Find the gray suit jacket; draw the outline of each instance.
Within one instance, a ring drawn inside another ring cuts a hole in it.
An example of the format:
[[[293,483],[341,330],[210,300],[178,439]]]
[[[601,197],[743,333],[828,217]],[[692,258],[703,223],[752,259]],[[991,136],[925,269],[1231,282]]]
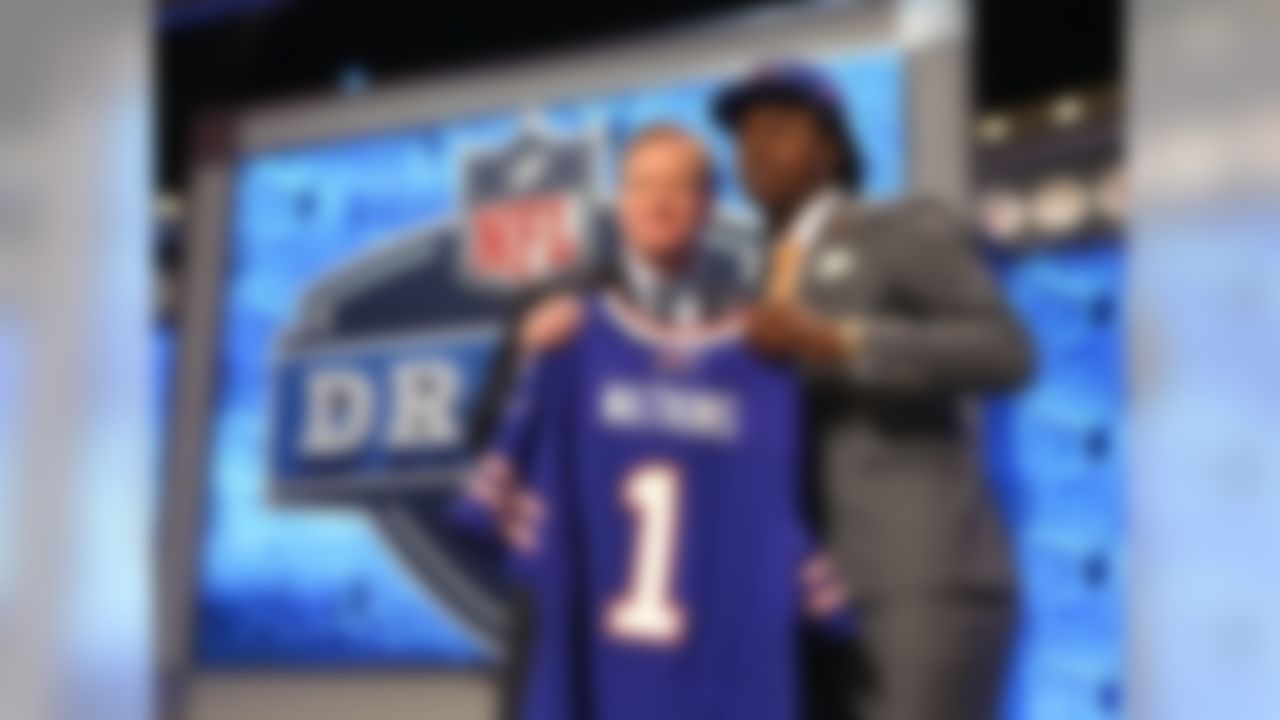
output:
[[[860,207],[851,200],[842,204],[811,251],[802,270],[801,295],[812,309],[831,319],[858,321],[866,332],[855,359],[842,367],[814,368],[807,371],[811,473],[818,482],[815,508],[833,552],[857,595],[869,599],[890,594],[957,589],[1004,592],[1012,587],[1012,571],[1002,525],[980,471],[969,401],[984,392],[1016,387],[1031,373],[1032,360],[1028,341],[970,244],[961,224],[937,205],[922,200],[881,208]]]

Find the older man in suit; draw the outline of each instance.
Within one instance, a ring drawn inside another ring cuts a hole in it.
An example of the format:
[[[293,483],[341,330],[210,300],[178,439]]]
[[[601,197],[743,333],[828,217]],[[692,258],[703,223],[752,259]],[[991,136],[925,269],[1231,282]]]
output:
[[[966,404],[980,393],[1014,388],[1031,373],[1027,339],[968,242],[964,227],[936,204],[918,199],[880,207],[865,205],[857,196],[863,168],[834,86],[811,67],[785,64],[765,67],[722,92],[715,107],[720,121],[736,136],[742,182],[761,209],[773,241],[765,295],[752,317],[750,337],[760,351],[795,364],[806,378],[815,513],[860,608],[864,631],[856,642],[857,662],[833,669],[830,654],[819,655],[810,718],[847,717],[851,709],[863,720],[989,720],[994,717],[1016,605],[1015,584],[1001,522],[982,477]]]
[[[581,293],[606,288],[621,294],[651,316],[673,325],[702,323],[738,303],[748,290],[726,259],[712,255],[702,244],[712,208],[712,168],[709,156],[697,137],[673,125],[656,124],[639,131],[623,151],[616,215],[618,230],[617,246],[599,247],[598,262],[533,289],[518,303],[474,420],[473,437],[487,441],[501,412],[517,369],[526,354],[564,340],[581,319]],[[527,653],[535,631],[530,597],[517,590],[511,599],[511,651],[501,684],[501,718],[514,718],[526,672]]]

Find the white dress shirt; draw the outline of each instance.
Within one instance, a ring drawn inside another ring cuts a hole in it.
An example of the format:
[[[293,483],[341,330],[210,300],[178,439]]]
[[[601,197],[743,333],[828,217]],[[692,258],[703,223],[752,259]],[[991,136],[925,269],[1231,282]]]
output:
[[[811,249],[827,226],[840,201],[841,193],[837,187],[827,186],[814,193],[803,204],[786,226],[786,231],[779,240],[795,240],[806,250]]]
[[[697,266],[699,258],[692,258],[687,269],[674,275],[665,273],[656,268],[647,260],[628,249],[624,249],[621,263],[624,279],[629,290],[638,304],[648,312],[665,321],[679,325],[696,323],[702,320],[705,312],[703,299],[697,288]]]
[[[839,205],[841,195],[837,187],[827,186],[813,193],[800,207],[784,228],[784,232],[774,239],[770,252],[769,273],[765,287],[765,296],[776,302],[786,302],[794,299],[799,292],[802,270],[807,255],[819,239]]]

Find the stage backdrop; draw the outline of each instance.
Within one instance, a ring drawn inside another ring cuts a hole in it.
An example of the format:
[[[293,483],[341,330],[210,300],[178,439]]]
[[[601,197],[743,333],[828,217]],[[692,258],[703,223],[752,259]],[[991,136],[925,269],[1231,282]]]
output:
[[[610,234],[608,212],[619,148],[635,130],[655,121],[676,122],[706,138],[723,173],[718,186],[722,209],[711,238],[717,250],[751,273],[756,239],[741,190],[733,180],[730,141],[714,128],[708,100],[723,78],[702,77],[466,117],[247,157],[237,170],[223,294],[219,357],[195,613],[198,660],[208,666],[477,666],[496,657],[504,619],[492,558],[456,537],[445,522],[444,508],[470,453],[469,413],[492,361],[497,321],[510,304],[513,291],[553,269],[588,261]],[[907,187],[908,134],[903,59],[894,51],[822,58],[849,103],[850,132],[856,132],[868,156],[870,197],[888,199]]]

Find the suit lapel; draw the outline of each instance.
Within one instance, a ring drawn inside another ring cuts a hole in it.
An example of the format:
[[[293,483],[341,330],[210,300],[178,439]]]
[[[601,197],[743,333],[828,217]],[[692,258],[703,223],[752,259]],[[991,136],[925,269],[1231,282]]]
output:
[[[815,245],[814,250],[819,252],[823,247],[853,235],[859,216],[858,203],[851,198],[846,197],[841,199],[832,212]]]
[[[802,276],[803,294],[810,299],[824,287],[835,283],[846,282],[856,268],[857,262],[856,250],[850,246],[849,239],[856,236],[856,226],[859,220],[858,204],[851,198],[843,198],[834,209],[821,232],[807,254]]]

